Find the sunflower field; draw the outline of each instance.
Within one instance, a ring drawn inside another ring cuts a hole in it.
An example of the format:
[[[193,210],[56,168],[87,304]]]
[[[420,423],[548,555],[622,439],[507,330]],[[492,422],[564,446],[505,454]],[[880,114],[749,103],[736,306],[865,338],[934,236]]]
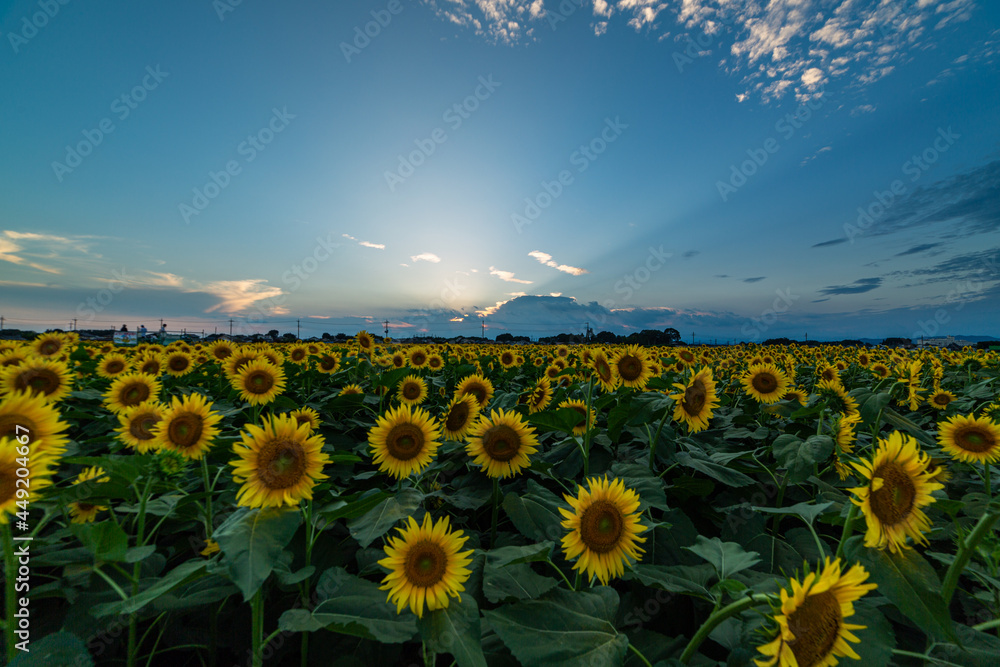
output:
[[[26,342],[0,341],[0,522],[4,559],[4,658],[14,667],[111,665],[606,666],[752,665],[789,667],[927,665],[996,667],[1000,662],[1000,511],[990,468],[1000,460],[1000,357],[993,351],[870,349],[834,346],[724,347],[401,345],[360,332],[350,343],[240,344],[224,341],[115,348],[52,332]]]

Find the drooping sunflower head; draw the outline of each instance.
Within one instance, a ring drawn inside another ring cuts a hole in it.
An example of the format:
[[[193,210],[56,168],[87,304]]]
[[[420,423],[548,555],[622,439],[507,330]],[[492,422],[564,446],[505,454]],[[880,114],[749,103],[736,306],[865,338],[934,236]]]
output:
[[[161,389],[161,382],[154,376],[136,372],[131,372],[119,376],[113,380],[111,385],[104,395],[104,404],[111,411],[117,414],[147,401],[154,402],[158,400]]]
[[[704,368],[693,375],[687,384],[677,383],[673,385],[679,392],[669,396],[675,401],[674,420],[687,424],[691,432],[695,433],[708,428],[709,422],[712,417],[714,408],[718,407],[719,403],[716,392],[716,387],[710,368]]]
[[[530,456],[537,452],[538,442],[533,428],[527,425],[518,413],[513,411],[507,412],[501,409],[492,411],[489,417],[481,415],[478,422],[469,430],[466,451],[476,465],[480,465],[489,477],[503,478],[517,474],[524,468],[530,466]]]
[[[286,379],[284,369],[273,365],[269,362],[261,358],[250,362],[245,365],[229,380],[234,391],[238,392],[241,399],[252,405],[268,405],[285,390]]]
[[[787,392],[790,382],[785,373],[772,364],[761,364],[751,365],[740,381],[747,394],[761,403],[772,404],[778,401]]]
[[[31,355],[18,365],[12,365],[0,369],[0,395],[15,391],[23,391],[42,396],[48,401],[55,403],[68,396],[72,388],[72,375],[67,365],[52,358]]]
[[[491,381],[487,378],[480,374],[473,374],[463,379],[458,385],[455,390],[455,395],[460,396],[468,394],[473,396],[479,405],[480,409],[484,409],[494,394],[494,387]]]
[[[440,431],[435,419],[421,408],[413,408],[408,404],[391,409],[377,420],[376,425],[370,430],[368,439],[374,462],[379,465],[379,470],[398,479],[406,478],[414,472],[419,473],[432,462],[440,443]]]
[[[480,410],[478,402],[472,394],[465,394],[453,398],[442,416],[442,430],[444,438],[455,441],[461,441],[465,439],[470,429],[479,417]]]
[[[321,421],[319,413],[314,409],[306,407],[291,411],[289,415],[293,418],[300,424],[308,424],[310,432],[314,431],[319,428]]]
[[[127,408],[117,414],[120,425],[115,431],[122,442],[140,453],[146,453],[159,447],[153,432],[155,425],[162,419],[165,412],[165,407],[155,401],[147,401],[135,406]]]
[[[938,424],[938,440],[945,452],[957,460],[969,463],[981,462],[989,465],[1000,461],[1000,426],[987,416],[975,417],[971,414],[966,416],[956,415],[944,422]]]
[[[389,537],[384,548],[387,557],[378,562],[389,571],[383,580],[380,590],[388,590],[387,602],[396,603],[398,615],[407,607],[421,619],[425,604],[430,611],[448,608],[449,596],[461,599],[459,593],[465,590],[463,584],[472,573],[467,567],[471,562],[472,551],[461,551],[467,539],[461,531],[451,531],[449,525],[449,517],[445,516],[433,523],[429,514],[425,514],[422,524],[418,524],[412,516],[408,517],[406,528],[399,528],[399,537]]]
[[[820,382],[814,387],[814,391],[820,399],[826,403],[826,407],[833,411],[847,416],[859,414],[857,399],[849,395],[843,386],[838,382],[830,382],[825,380]]]
[[[585,401],[578,399],[570,399],[561,401],[556,408],[570,408],[577,412],[583,418],[577,425],[573,427],[572,432],[574,435],[581,436],[594,426],[596,419],[596,413],[593,408],[588,413]]]
[[[72,523],[84,523],[93,522],[99,513],[108,510],[108,506],[91,503],[85,500],[74,501],[69,503],[69,511]],[[95,466],[84,469],[73,481],[73,486],[89,480],[95,480],[100,483],[109,481],[110,479],[102,468]]]
[[[212,441],[219,432],[217,425],[223,417],[211,409],[211,404],[202,394],[192,393],[182,398],[175,396],[162,418],[153,428],[155,442],[154,446],[178,452],[190,460],[200,460],[210,448]]]
[[[397,384],[397,397],[401,403],[413,406],[418,405],[425,401],[428,395],[428,387],[426,381],[415,375],[407,375]]]
[[[930,530],[931,522],[921,509],[935,501],[932,492],[943,488],[928,470],[929,457],[920,451],[915,439],[896,431],[886,439],[881,439],[872,459],[852,464],[867,482],[866,486],[850,489],[857,497],[851,500],[861,508],[866,518],[868,528],[865,537],[865,546],[897,552],[907,548],[906,539],[908,535],[919,543],[926,544],[924,533]]]
[[[229,463],[234,467],[233,478],[243,483],[237,494],[238,505],[258,508],[292,506],[298,505],[301,500],[310,500],[316,483],[327,478],[321,469],[330,460],[322,450],[324,441],[321,435],[310,432],[308,425],[300,423],[288,414],[266,418],[262,426],[245,424],[241,442],[233,447],[238,458]]]
[[[786,392],[782,399],[788,401],[796,401],[802,406],[806,405],[808,401],[808,393],[803,389],[799,387],[793,387]]]
[[[551,401],[553,394],[551,383],[548,377],[543,376],[536,383],[523,397],[525,403],[528,405],[529,413],[533,414],[543,410],[548,406]]]
[[[643,349],[637,345],[627,345],[616,353],[610,362],[614,367],[622,385],[628,387],[643,390],[651,377],[648,357]]]
[[[611,579],[622,575],[629,558],[639,560],[644,550],[637,545],[646,539],[638,535],[647,528],[640,523],[640,498],[634,490],[625,488],[622,480],[616,478],[610,481],[605,477],[587,479],[588,489],[579,487],[577,497],[563,496],[573,510],[559,509],[565,520],[560,524],[570,532],[561,539],[566,560],[578,559],[574,566],[589,578],[596,576],[604,586]]]
[[[617,367],[613,365],[604,350],[599,350],[594,353],[592,361],[592,368],[599,384],[606,392],[613,392],[617,387],[620,382],[620,378],[618,374]]]
[[[781,604],[771,613],[775,627],[771,632],[777,635],[769,642],[757,648],[766,657],[754,660],[759,667],[826,667],[838,664],[838,658],[847,657],[861,659],[848,642],[860,643],[852,632],[866,627],[845,622],[854,614],[853,602],[875,588],[875,584],[865,582],[869,575],[861,565],[855,565],[843,574],[840,558],[832,562],[827,556],[822,571],[809,573],[800,581],[796,578],[791,579],[789,588],[780,590]]]
[[[102,377],[110,379],[129,371],[131,365],[129,359],[119,353],[112,352],[104,355],[98,363],[97,368],[97,373]]]

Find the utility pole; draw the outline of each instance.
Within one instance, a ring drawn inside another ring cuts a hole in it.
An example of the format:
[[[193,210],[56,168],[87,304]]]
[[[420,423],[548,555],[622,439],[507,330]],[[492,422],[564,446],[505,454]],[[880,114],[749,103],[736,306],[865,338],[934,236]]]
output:
[[[231,319],[229,320],[230,330],[230,337],[232,337],[233,323],[233,319]]]
[[[482,339],[485,340],[485,318],[481,316],[482,332]]]
[[[299,340],[301,339],[300,334],[300,319],[297,319],[297,332],[296,339]]]
[[[384,326],[384,334],[385,338],[389,338],[389,331],[388,324],[389,326],[389,322],[387,319],[383,322]]]
[[[692,332],[692,343],[690,344],[694,345],[695,338],[695,334],[696,333]]]
[[[73,321],[73,330],[76,331],[77,329],[77,318],[74,318]]]

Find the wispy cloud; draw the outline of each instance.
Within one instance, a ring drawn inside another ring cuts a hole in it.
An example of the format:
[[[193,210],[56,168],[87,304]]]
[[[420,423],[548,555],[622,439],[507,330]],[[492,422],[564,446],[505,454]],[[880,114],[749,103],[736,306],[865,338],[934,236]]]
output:
[[[942,243],[931,243],[927,244],[921,244],[910,248],[902,252],[896,254],[895,256],[898,257],[917,254],[940,246]]]
[[[386,246],[383,244],[379,244],[373,243],[366,241],[361,241],[358,245],[365,247],[377,249],[385,249]]]
[[[205,312],[237,313],[249,309],[256,302],[277,297],[284,293],[280,287],[266,285],[267,280],[259,279],[246,279],[244,280],[220,281],[210,282],[193,289],[186,290],[192,292],[203,292],[214,295],[220,299],[219,303],[207,308]]]
[[[865,278],[857,280],[853,283],[846,285],[830,286],[819,290],[819,294],[828,295],[859,294],[871,291],[881,286],[883,278],[879,277]]]
[[[563,264],[559,264],[552,260],[552,256],[541,251],[536,251],[528,252],[528,255],[534,258],[544,265],[554,268],[562,272],[577,276],[588,273],[588,271],[584,269]]]
[[[515,278],[513,272],[500,270],[492,266],[490,268],[490,275],[495,275],[504,281],[522,284],[531,284],[533,281]]]
[[[764,276],[758,276],[756,277],[752,277],[743,279],[744,284],[745,283],[755,283],[763,280],[767,278]]]
[[[813,248],[833,246],[847,242],[848,239],[846,237],[842,237],[818,243],[811,246]]]
[[[433,263],[438,263],[442,260],[436,255],[432,253],[426,252],[417,255],[411,256],[411,261],[416,262],[421,261],[425,261]]]

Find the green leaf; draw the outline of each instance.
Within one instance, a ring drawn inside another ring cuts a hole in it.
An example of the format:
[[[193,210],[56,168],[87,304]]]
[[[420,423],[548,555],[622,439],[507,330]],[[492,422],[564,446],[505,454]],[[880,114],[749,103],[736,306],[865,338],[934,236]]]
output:
[[[965,667],[996,667],[1000,653],[1000,639],[993,635],[985,633],[963,625],[955,625],[961,646],[951,643],[942,643],[935,646],[928,654]]]
[[[924,444],[934,447],[938,445],[937,441],[929,433],[909,419],[901,415],[891,408],[886,407],[883,412],[883,419],[897,429],[905,431]]]
[[[538,427],[540,432],[555,431],[566,433],[571,433],[574,427],[583,421],[584,416],[572,408],[567,407],[558,409],[553,411],[549,410],[537,412],[528,416],[528,422],[533,426]]]
[[[653,507],[664,510],[668,509],[663,481],[650,473],[648,466],[643,465],[622,463],[613,464],[610,470],[611,474],[621,479],[626,489],[633,489],[639,496],[641,513],[646,511],[647,507]]]
[[[341,518],[350,519],[356,518],[366,513],[392,495],[380,490],[373,490],[362,494],[355,494],[346,498],[339,499],[321,509],[318,513],[330,523]]]
[[[684,466],[698,471],[728,486],[737,487],[746,486],[755,483],[753,478],[710,460],[706,454],[698,449],[687,452],[679,450],[674,456],[675,461]]]
[[[803,483],[813,472],[813,468],[817,464],[826,462],[833,453],[835,444],[832,438],[822,435],[811,435],[804,442],[795,436],[788,434],[784,434],[776,438],[772,446],[772,452],[777,460],[780,467],[788,470],[789,474],[788,482],[794,484]]]
[[[418,619],[417,626],[426,647],[437,653],[447,653],[453,656],[459,667],[486,667],[487,663],[482,649],[480,616],[478,607],[474,597],[466,593],[459,599],[449,599],[448,607],[425,613],[422,619]]]
[[[342,568],[334,567],[323,572],[317,585],[317,594],[321,600],[311,612],[304,609],[293,609],[284,612],[279,619],[278,625],[281,630],[291,632],[315,631],[324,628],[334,632],[386,643],[402,643],[410,640],[417,631],[415,615],[405,609],[402,614],[397,614],[397,608],[386,601],[386,592],[379,590],[379,585],[351,574]]]
[[[844,621],[848,623],[865,626],[864,630],[856,630],[852,632],[861,640],[859,644],[849,643],[860,658],[860,662],[856,663],[865,667],[886,667],[892,660],[892,652],[896,645],[895,634],[892,626],[881,611],[874,607],[855,602],[855,614]]]
[[[556,496],[533,480],[528,481],[528,493],[521,496],[511,493],[504,495],[503,508],[519,532],[532,540],[540,541],[561,539],[566,531],[560,525],[563,519],[557,508],[563,505]]]
[[[235,512],[214,532],[213,537],[218,543],[223,554],[220,562],[227,570],[230,578],[240,589],[246,602],[252,597],[271,573],[282,551],[292,538],[301,522],[301,513],[296,509],[250,509],[241,507]]]
[[[548,559],[551,553],[554,543],[549,540],[541,543],[525,546],[509,546],[491,550],[486,555],[486,566],[502,567],[513,564],[544,561]]]
[[[623,578],[627,580],[637,580],[646,586],[650,586],[674,593],[679,593],[708,599],[710,595],[706,585],[709,579],[714,573],[714,568],[706,564],[695,566],[670,566],[643,564],[639,563],[630,571],[626,571]]]
[[[51,667],[55,665],[71,665],[75,667],[93,667],[94,663],[86,646],[82,640],[73,633],[65,631],[59,631],[30,642],[28,652],[17,651],[13,660],[8,663],[9,667]]]
[[[375,540],[383,536],[397,522],[414,514],[424,498],[424,494],[412,488],[408,488],[396,495],[385,499],[366,513],[348,522],[348,528],[351,534],[363,548],[368,546]]]
[[[541,666],[550,667],[576,667],[580,665],[598,665],[609,667],[623,664],[628,644],[627,636],[616,631],[614,621],[619,601],[617,592],[607,587],[596,587],[587,591],[572,592],[558,587],[541,599],[522,602],[482,612],[504,643],[525,667]]]
[[[71,524],[71,530],[93,556],[95,562],[119,562],[125,560],[128,547],[128,537],[116,523],[109,520],[98,523]]]
[[[559,582],[554,578],[542,576],[533,571],[528,563],[520,563],[503,566],[492,565],[487,561],[483,576],[483,593],[489,601],[495,603],[512,598],[519,599],[529,599],[536,598],[556,587]]]
[[[941,593],[941,584],[933,568],[915,549],[908,549],[895,553],[863,547],[863,536],[854,536],[845,545],[845,553],[848,561],[858,562],[870,573],[871,581],[878,584],[878,592],[894,603],[901,613],[927,634],[938,639],[954,641],[956,637],[953,622]]]
[[[859,412],[865,425],[873,425],[878,417],[880,411],[884,411],[891,401],[891,395],[886,392],[882,392],[869,395],[863,398],[859,397],[860,403]]]
[[[90,609],[90,613],[98,618],[114,615],[126,615],[139,611],[147,604],[181,585],[200,578],[205,575],[207,561],[193,560],[181,564],[165,575],[155,580],[153,584],[133,597],[126,600],[119,600],[109,603],[97,604]]]
[[[751,567],[761,561],[757,552],[746,552],[740,544],[733,542],[724,542],[716,537],[710,540],[699,534],[695,545],[684,548],[700,556],[714,566],[720,580],[728,579],[735,573]]]
[[[812,524],[818,516],[825,512],[829,508],[835,504],[833,501],[820,504],[808,502],[804,502],[788,507],[782,508],[753,507],[751,509],[766,513],[783,515],[788,514],[796,515],[804,519],[807,523]]]

